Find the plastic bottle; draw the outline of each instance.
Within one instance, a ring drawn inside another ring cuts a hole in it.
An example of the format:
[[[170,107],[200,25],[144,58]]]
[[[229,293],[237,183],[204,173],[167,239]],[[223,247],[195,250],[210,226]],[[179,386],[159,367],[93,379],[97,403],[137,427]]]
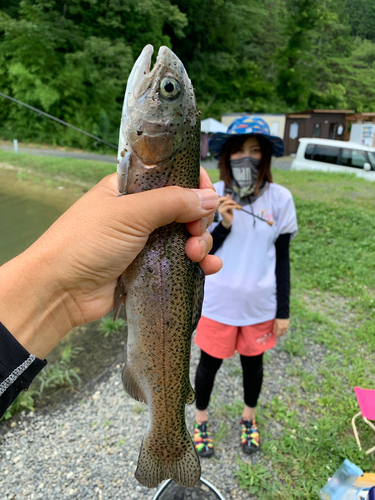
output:
[[[319,495],[321,500],[342,500],[345,493],[351,488],[354,483],[363,473],[361,469],[354,464],[349,461],[350,460],[345,459],[341,466],[336,471],[333,476],[320,491]]]

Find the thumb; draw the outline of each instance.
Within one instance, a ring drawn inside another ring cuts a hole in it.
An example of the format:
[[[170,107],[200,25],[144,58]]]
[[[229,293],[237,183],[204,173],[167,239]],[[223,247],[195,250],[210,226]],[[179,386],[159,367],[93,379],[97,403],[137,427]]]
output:
[[[157,228],[174,222],[185,223],[195,221],[212,214],[217,208],[219,204],[219,198],[215,191],[211,189],[188,189],[175,186],[169,186],[129,195],[119,198],[120,201],[124,200],[129,221],[131,215],[132,221],[145,230],[150,233]]]

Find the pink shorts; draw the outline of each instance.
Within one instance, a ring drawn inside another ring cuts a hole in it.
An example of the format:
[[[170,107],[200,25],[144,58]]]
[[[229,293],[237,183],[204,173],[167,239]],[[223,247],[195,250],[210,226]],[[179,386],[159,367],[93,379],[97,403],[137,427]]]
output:
[[[232,357],[236,351],[240,354],[246,356],[256,356],[275,346],[276,342],[276,337],[273,331],[273,326],[274,320],[270,320],[265,322],[252,325],[239,327],[223,324],[202,316],[198,324],[196,335],[194,341],[203,351],[210,355],[219,359],[224,359]]]

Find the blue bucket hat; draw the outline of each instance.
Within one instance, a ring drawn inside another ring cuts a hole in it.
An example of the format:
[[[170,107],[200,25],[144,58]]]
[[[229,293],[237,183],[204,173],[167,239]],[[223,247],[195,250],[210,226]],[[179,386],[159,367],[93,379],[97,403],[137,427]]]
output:
[[[215,159],[219,159],[223,146],[227,140],[235,135],[260,135],[267,139],[270,143],[272,148],[272,155],[276,157],[284,156],[284,141],[279,137],[270,135],[269,127],[265,121],[262,118],[254,116],[253,117],[245,116],[235,120],[228,128],[227,133],[216,133],[212,135],[209,141],[209,152]]]

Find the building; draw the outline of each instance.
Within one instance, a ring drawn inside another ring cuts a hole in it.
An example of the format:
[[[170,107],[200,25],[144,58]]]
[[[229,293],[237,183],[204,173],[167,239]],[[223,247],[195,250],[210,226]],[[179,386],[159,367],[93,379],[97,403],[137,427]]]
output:
[[[296,153],[299,143],[299,138],[304,137],[317,137],[338,140],[349,140],[349,135],[347,128],[347,115],[353,114],[354,110],[321,110],[317,109],[294,113],[286,114],[284,139],[285,147],[285,156]]]

